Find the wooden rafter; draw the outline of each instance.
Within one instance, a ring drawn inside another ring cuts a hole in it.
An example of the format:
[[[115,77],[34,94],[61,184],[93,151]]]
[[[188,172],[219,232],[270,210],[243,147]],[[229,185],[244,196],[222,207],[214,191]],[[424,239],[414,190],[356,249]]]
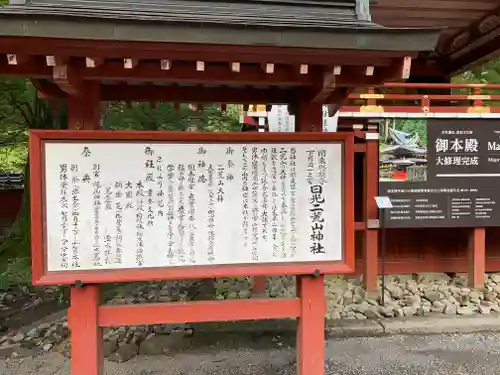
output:
[[[121,59],[129,57],[150,60],[166,59],[197,62],[201,58],[206,62],[217,62],[226,61],[237,58],[237,62],[244,63],[267,64],[265,63],[282,64],[337,65],[354,65],[367,66],[367,61],[374,66],[389,66],[392,59],[402,56],[400,52],[360,51],[353,51],[307,48],[278,48],[271,46],[206,45],[174,43],[133,42],[115,41],[85,40],[76,40],[69,39],[24,37],[2,37],[0,41],[0,54],[31,54],[35,56],[71,56],[78,59],[83,59],[87,57],[109,59]]]
[[[455,73],[471,67],[471,65],[486,61],[498,55],[500,39],[500,4],[493,9],[486,13],[480,18],[471,23],[468,27],[462,29],[447,38],[443,38],[436,50],[441,54],[447,56],[447,60],[446,69],[448,74]]]
[[[292,65],[274,64],[272,69],[263,70],[258,64],[247,64],[223,62],[216,63],[176,61],[171,61],[166,64],[164,60],[140,60],[136,63],[125,58],[123,63],[116,61],[104,61],[99,65],[91,64],[91,67],[87,67],[88,60],[73,60],[67,64],[46,65],[34,60],[21,65],[9,65],[6,60],[0,63],[0,73],[16,76],[27,76],[35,78],[54,78],[59,80],[66,79],[65,71],[71,71],[74,77],[78,77],[82,80],[99,80],[133,82],[160,82],[197,84],[205,82],[214,84],[305,86],[317,86],[318,75],[323,75],[323,82],[319,84],[324,92],[317,98],[326,97],[335,87],[375,85],[392,78],[396,72],[402,69],[399,62],[404,60],[400,58],[397,64],[387,67],[380,67],[375,70],[373,75],[366,76],[365,71],[366,67],[359,69],[355,66],[335,66],[328,73],[324,74],[325,68],[314,66],[314,70],[309,66],[306,73],[302,63],[302,72]],[[54,69],[58,69],[57,77],[54,77]]]

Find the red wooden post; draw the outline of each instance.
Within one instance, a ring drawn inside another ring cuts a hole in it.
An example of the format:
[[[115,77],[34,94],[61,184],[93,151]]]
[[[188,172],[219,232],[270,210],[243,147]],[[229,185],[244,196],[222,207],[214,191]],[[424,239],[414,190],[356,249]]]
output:
[[[371,222],[378,219],[378,209],[374,198],[378,195],[379,175],[378,149],[379,144],[377,139],[369,139],[369,136],[366,140],[366,147],[364,169],[364,211],[366,227],[363,245],[363,281],[365,289],[369,292],[376,291],[378,286],[378,228],[371,228]],[[374,131],[368,134],[376,134]]]
[[[102,328],[99,327],[98,316],[98,310],[100,302],[100,291],[98,285],[88,285],[80,288],[72,287],[70,300],[71,304],[69,311],[69,327],[71,331],[71,375],[103,375],[103,367],[104,359],[102,349],[103,339]]]
[[[322,275],[318,277],[310,276],[297,276],[297,293],[301,301],[301,314],[298,320],[297,341],[297,375],[324,375],[325,353],[325,339],[324,335],[326,307],[326,301],[324,291],[324,278]]]
[[[103,338],[102,331],[98,323],[98,310],[100,302],[100,285],[87,285],[80,288],[72,287],[70,291],[69,327],[71,331],[71,375],[103,375],[104,356],[102,350]],[[75,130],[98,130],[100,126],[100,82],[94,81],[84,81],[81,85],[77,95],[73,95],[68,98],[68,129]]]
[[[320,277],[306,276],[297,276],[297,295],[301,301],[301,314],[298,320],[297,337],[297,375],[324,375],[325,351],[325,341],[324,332],[325,326],[326,302],[324,287],[324,278],[322,274]],[[322,104],[314,103],[301,103],[296,114],[296,132],[322,132],[323,114]]]
[[[84,81],[80,84],[78,93],[68,97],[68,129],[75,130],[99,130],[100,128],[101,115],[100,96],[100,82],[96,81]]]
[[[485,228],[473,228],[469,234],[468,253],[468,262],[469,266],[468,279],[469,286],[472,288],[480,288],[484,287],[485,277],[486,234]]]

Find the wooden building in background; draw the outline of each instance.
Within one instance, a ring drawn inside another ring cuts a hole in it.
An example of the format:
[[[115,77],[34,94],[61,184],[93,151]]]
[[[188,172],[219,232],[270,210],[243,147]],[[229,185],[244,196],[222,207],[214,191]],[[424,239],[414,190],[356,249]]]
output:
[[[271,103],[288,104],[297,119],[296,131],[321,131],[322,105],[329,104],[333,114],[355,89],[376,86],[392,80],[426,83],[447,83],[452,75],[494,57],[500,44],[500,9],[498,2],[489,0],[467,1],[428,0],[421,2],[398,0],[276,1],[254,0],[198,1],[194,0],[108,1],[86,0],[10,0],[8,5],[0,8],[0,76],[29,77],[37,89],[47,98],[67,101],[69,105],[69,129],[99,129],[101,102],[120,101],[137,101],[187,103]],[[377,127],[359,119],[342,119],[338,131],[351,131],[357,134],[356,181],[356,210],[359,264],[367,287],[373,290],[379,270],[378,249],[378,229],[371,224],[379,217],[374,199],[378,192],[378,141],[366,133],[377,133]],[[429,231],[429,255],[434,256],[452,241],[458,247],[471,241],[476,245],[485,233],[475,230],[472,235],[451,230],[437,237]],[[422,251],[422,232],[413,230],[389,240],[389,248],[394,247],[394,254],[417,254]],[[407,270],[416,271],[415,264],[425,265],[422,270],[443,270],[432,262],[428,254]],[[394,266],[388,272],[402,272],[403,268]],[[480,259],[472,251],[473,264]],[[481,273],[481,268],[474,268],[474,275]],[[369,99],[366,105],[374,105],[374,99]],[[449,269],[459,265],[451,262]],[[459,270],[468,264],[462,262]]]

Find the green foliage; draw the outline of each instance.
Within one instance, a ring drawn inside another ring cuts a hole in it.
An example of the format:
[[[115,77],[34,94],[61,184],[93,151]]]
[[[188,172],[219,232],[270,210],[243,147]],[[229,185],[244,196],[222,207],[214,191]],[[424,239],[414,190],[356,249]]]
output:
[[[233,131],[237,131],[239,127],[239,115],[240,111],[237,106],[229,106],[227,111],[223,112],[216,106],[206,106],[202,112],[195,112],[190,109],[188,105],[182,105],[177,111],[172,103],[160,103],[154,108],[148,103],[133,103],[129,109],[125,103],[114,103],[109,106],[104,116],[103,128],[113,130],[143,130],[154,131],[158,130],[167,131],[184,131],[188,130],[222,132]]]
[[[493,84],[500,83],[500,59],[494,59],[489,61],[483,65],[480,65],[453,78],[453,83],[468,83],[489,84]]]
[[[15,257],[8,260],[4,271],[0,275],[0,290],[16,289],[23,286],[30,286],[31,282],[31,266],[29,257]]]
[[[13,145],[10,147],[6,147],[0,148],[0,172],[19,172],[23,171],[26,163],[27,153],[27,148],[25,143],[21,143],[23,144]]]

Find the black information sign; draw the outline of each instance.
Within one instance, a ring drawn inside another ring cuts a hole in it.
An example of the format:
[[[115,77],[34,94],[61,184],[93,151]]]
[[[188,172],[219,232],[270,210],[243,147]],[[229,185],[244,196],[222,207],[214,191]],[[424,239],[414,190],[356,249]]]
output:
[[[467,227],[500,226],[500,121],[485,119],[470,120],[456,119],[433,119],[428,121],[428,169],[426,182],[381,182],[379,196],[390,196],[394,208],[386,211],[385,226],[391,228],[430,227]]]

